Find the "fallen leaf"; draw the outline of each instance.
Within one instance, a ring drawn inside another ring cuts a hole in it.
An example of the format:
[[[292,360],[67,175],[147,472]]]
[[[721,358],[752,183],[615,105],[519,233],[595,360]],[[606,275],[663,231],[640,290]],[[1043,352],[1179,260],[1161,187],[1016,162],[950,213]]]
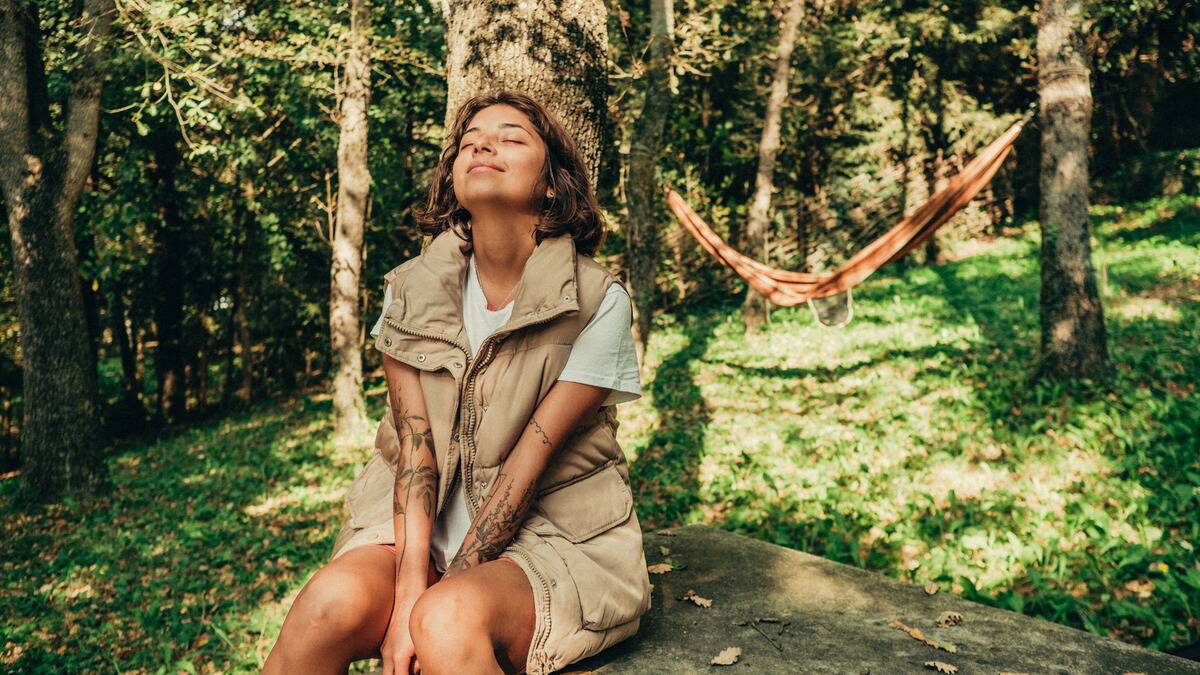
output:
[[[946,642],[941,642],[928,638],[920,629],[908,626],[894,618],[889,622],[888,627],[904,632],[914,639],[922,642],[931,647],[953,653],[957,653],[958,650],[956,645]]]
[[[694,590],[690,589],[680,598],[683,600],[689,600],[699,606],[706,608],[711,607],[712,603],[712,599],[705,598],[699,595]]]
[[[937,593],[939,589],[938,585],[931,581],[929,581],[924,584],[924,590],[927,595],[933,595]]]
[[[951,664],[938,661],[927,661],[923,663],[925,667],[936,670],[941,673],[946,673],[952,675],[958,671],[958,667]]]
[[[647,569],[649,574],[663,574],[672,571],[673,569],[672,565],[668,563],[656,563],[648,566]]]
[[[997,675],[1029,675],[1028,673],[1020,672],[1016,672],[1002,671]]]
[[[745,626],[749,624],[746,620],[736,619],[732,621],[731,622],[732,625],[741,626]]]
[[[962,622],[963,617],[960,613],[952,611],[946,611],[941,614],[936,622],[937,627],[946,628],[957,625]]]
[[[760,622],[775,623],[781,623],[784,621],[782,618],[774,617],[756,617],[756,620]]]
[[[664,546],[660,546],[659,551],[660,555],[664,556],[664,557],[669,555],[670,551],[668,547]]]
[[[731,665],[737,662],[742,650],[735,646],[731,646],[724,649],[716,656],[711,659],[709,663],[713,665]]]
[[[661,536],[676,536],[675,532],[667,528],[663,528],[655,531],[654,533]]]

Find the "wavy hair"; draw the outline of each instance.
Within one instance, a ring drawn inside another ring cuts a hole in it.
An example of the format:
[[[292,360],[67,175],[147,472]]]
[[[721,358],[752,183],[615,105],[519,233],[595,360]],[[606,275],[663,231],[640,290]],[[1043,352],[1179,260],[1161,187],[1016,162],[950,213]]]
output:
[[[542,173],[531,199],[540,219],[535,228],[535,242],[539,244],[545,238],[568,234],[574,239],[577,252],[591,256],[598,250],[605,236],[605,225],[587,169],[570,134],[541,104],[524,94],[509,89],[492,93],[476,95],[461,105],[442,151],[437,170],[431,182],[425,207],[414,210],[414,218],[423,234],[435,236],[449,228],[467,243],[471,241],[470,213],[458,202],[453,189],[452,168],[458,154],[461,139],[469,122],[477,112],[492,105],[505,104],[517,109],[528,118],[546,146],[547,154]],[[546,187],[554,191],[554,197],[546,197]]]

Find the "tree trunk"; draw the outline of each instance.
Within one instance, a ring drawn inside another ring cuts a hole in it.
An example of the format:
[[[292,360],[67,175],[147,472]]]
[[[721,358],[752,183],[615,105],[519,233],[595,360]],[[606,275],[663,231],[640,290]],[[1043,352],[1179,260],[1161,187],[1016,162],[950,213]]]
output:
[[[145,412],[140,401],[140,386],[137,373],[136,355],[127,325],[127,314],[123,296],[118,288],[114,293],[109,312],[110,326],[116,341],[122,365],[122,397],[116,408],[112,426],[115,431],[126,432],[137,428],[145,422]]]
[[[627,192],[629,218],[626,257],[627,273],[633,295],[633,330],[638,363],[643,363],[654,309],[657,304],[656,263],[660,256],[659,236],[654,207],[661,193],[656,175],[657,162],[662,145],[663,131],[672,100],[672,89],[669,85],[674,28],[673,23],[673,0],[650,0],[651,32],[645,83],[645,98],[642,112],[633,127],[629,162]]]
[[[1040,376],[1055,379],[1099,376],[1109,368],[1103,312],[1092,267],[1088,215],[1088,149],[1092,100],[1084,45],[1082,0],[1044,0],[1039,14],[1037,43],[1039,66],[1040,120],[1042,135],[1040,191],[1040,216],[1042,228],[1041,345]]]
[[[446,27],[447,101],[445,128],[449,129],[459,105],[475,94],[502,89],[519,90],[543,104],[570,132],[588,169],[592,186],[597,186],[601,153],[611,138],[608,107],[606,8],[601,0],[576,0],[568,4],[533,0],[517,5],[448,0],[440,2]]]
[[[186,390],[184,373],[183,324],[184,286],[186,279],[183,256],[186,246],[183,220],[180,211],[181,198],[176,187],[176,177],[179,164],[178,134],[175,119],[168,119],[157,128],[151,138],[154,161],[148,172],[158,189],[158,221],[154,230],[155,246],[156,302],[154,306],[154,319],[157,341],[154,366],[157,383],[156,417],[161,424],[178,421],[186,412]]]
[[[770,200],[773,189],[773,173],[780,144],[780,128],[783,108],[786,102],[791,69],[791,58],[798,26],[803,14],[803,0],[791,0],[781,29],[771,88],[764,119],[764,124],[759,146],[755,193],[750,208],[745,233],[746,249],[752,257],[757,252],[766,263],[766,233],[769,223]],[[766,299],[748,286],[742,309],[746,331],[754,331],[765,320],[768,308]]]
[[[246,311],[251,295],[251,285],[253,281],[253,263],[255,256],[258,224],[255,209],[256,190],[253,181],[245,177],[242,182],[242,195],[237,210],[239,214],[243,232],[243,242],[240,248],[240,256],[234,302],[233,321],[236,333],[241,369],[241,385],[235,394],[243,404],[250,404],[254,391],[256,375],[252,333]],[[232,368],[227,376],[232,382]]]
[[[362,343],[360,339],[360,318],[359,295],[366,208],[370,184],[370,175],[367,162],[368,128],[367,112],[370,98],[370,10],[366,0],[351,0],[351,24],[339,120],[338,179],[337,213],[332,243],[330,322],[334,377],[333,397],[334,425],[333,443],[339,447],[350,447],[368,426],[362,394]]]
[[[111,31],[112,0],[84,0],[78,30],[89,37],[81,42],[60,129],[50,117],[36,3],[6,2],[0,13],[0,61],[7,65],[0,81],[0,182],[12,244],[15,294],[18,308],[23,374],[23,493],[26,498],[49,501],[68,491],[97,491],[109,486],[98,424],[96,371],[92,364],[72,221],[95,155],[102,83],[103,44]]]

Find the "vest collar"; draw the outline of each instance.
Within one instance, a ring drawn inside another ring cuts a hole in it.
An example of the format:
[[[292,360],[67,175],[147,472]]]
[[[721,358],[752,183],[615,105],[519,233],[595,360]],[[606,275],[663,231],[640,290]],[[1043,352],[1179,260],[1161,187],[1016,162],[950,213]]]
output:
[[[469,260],[460,247],[461,241],[453,231],[445,230],[434,238],[408,276],[405,286],[410,290],[402,323],[413,329],[438,332],[461,345],[467,343],[461,310]],[[579,308],[575,244],[570,234],[546,238],[537,245],[527,260],[517,287],[510,319],[494,333],[505,333]]]

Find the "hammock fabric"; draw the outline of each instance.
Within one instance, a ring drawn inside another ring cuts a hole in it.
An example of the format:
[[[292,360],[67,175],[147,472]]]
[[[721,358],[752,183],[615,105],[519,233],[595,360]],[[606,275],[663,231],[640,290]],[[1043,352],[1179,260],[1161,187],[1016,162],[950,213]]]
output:
[[[772,268],[737,251],[719,237],[673,189],[667,188],[667,202],[676,217],[707,251],[748,282],[751,287],[778,306],[794,306],[815,298],[826,297],[847,291],[860,283],[885,264],[897,260],[922,244],[972,200],[992,178],[1012,148],[1013,144],[1030,116],[1026,115],[985,148],[949,181],[948,185],[893,228],[864,247],[837,269],[823,273],[803,273]]]

